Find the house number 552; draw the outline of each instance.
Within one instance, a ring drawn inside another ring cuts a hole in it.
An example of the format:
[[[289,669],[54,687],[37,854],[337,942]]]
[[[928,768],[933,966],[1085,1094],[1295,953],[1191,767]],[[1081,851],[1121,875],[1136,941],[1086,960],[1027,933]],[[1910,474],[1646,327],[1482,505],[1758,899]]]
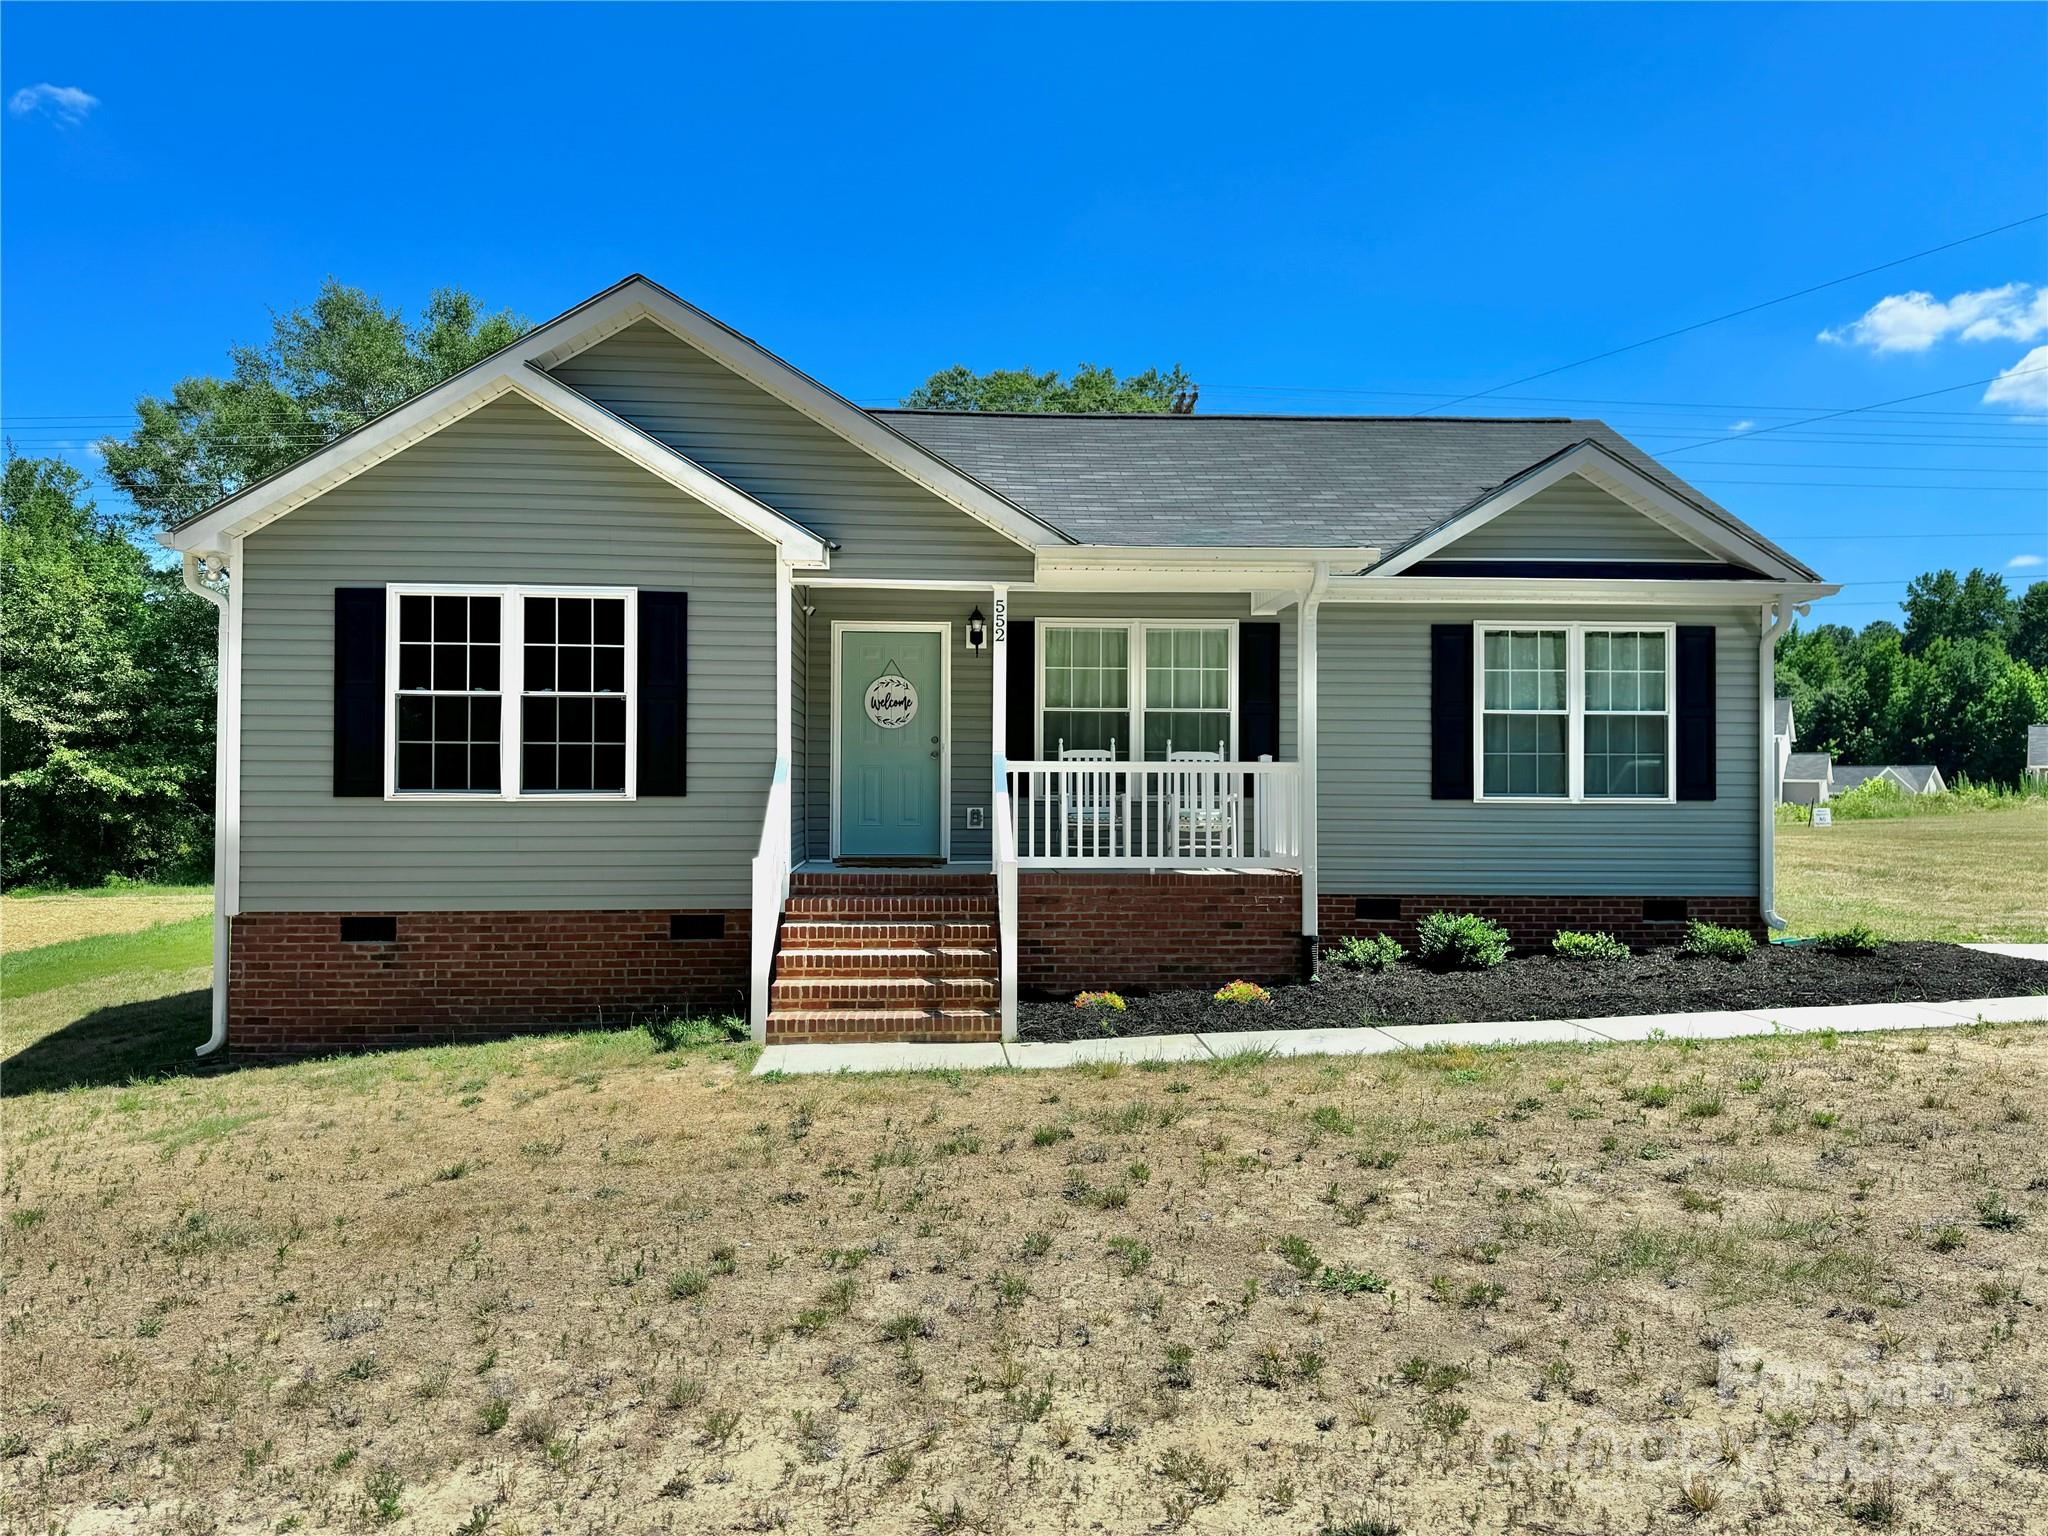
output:
[[[1005,643],[1007,635],[1007,598],[996,598],[993,603],[992,638],[995,643]]]

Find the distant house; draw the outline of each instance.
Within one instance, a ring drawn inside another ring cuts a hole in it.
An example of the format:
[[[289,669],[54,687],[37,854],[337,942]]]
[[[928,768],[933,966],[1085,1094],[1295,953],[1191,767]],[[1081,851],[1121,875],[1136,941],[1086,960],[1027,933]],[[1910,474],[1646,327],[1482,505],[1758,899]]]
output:
[[[2048,723],[2029,725],[2027,739],[2026,775],[2030,779],[2048,779]]]
[[[1937,766],[1931,765],[1838,765],[1833,766],[1831,790],[1835,794],[1845,793],[1871,780],[1881,778],[1889,780],[1905,793],[1916,795],[1945,793],[1948,788]]]
[[[1788,755],[1781,775],[1780,798],[1785,803],[1812,805],[1826,802],[1830,795],[1834,769],[1831,756],[1826,753],[1793,753]]]

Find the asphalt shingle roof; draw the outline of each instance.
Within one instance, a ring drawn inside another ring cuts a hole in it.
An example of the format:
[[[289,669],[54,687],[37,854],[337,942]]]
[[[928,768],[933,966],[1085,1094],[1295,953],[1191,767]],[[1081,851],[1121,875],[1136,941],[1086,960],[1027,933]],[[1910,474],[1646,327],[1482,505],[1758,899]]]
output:
[[[1828,753],[1794,753],[1789,755],[1783,776],[1786,781],[1828,781],[1831,773],[1831,759]]]
[[[1082,543],[1178,546],[1372,546],[1387,556],[1529,468],[1588,438],[1795,564],[1802,565],[1600,421],[1578,419],[1020,414],[878,410],[871,414]]]
[[[1794,721],[1792,699],[1785,697],[1779,697],[1774,700],[1774,734],[1781,736],[1788,736],[1792,734]]]

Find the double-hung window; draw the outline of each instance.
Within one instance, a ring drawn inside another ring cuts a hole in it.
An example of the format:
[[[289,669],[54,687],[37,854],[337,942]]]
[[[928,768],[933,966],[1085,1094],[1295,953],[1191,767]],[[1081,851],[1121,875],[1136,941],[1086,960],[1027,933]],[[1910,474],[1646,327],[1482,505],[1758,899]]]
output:
[[[1117,759],[1165,760],[1169,754],[1197,753],[1232,758],[1236,750],[1236,627],[1233,621],[1128,622],[1040,620],[1040,756],[1051,760],[1078,751],[1113,751]]]
[[[621,588],[497,587],[434,588],[398,586],[387,591],[390,698],[387,787],[393,798],[425,795],[506,799],[556,797],[633,798],[636,592]]]
[[[1475,650],[1476,725],[1474,747],[1478,798],[1485,800],[1622,801],[1664,802],[1672,799],[1675,716],[1672,705],[1673,627],[1666,625],[1480,625]]]
[[[396,594],[397,661],[391,786],[395,793],[500,795],[502,786],[501,598],[496,593],[450,592],[400,592]]]

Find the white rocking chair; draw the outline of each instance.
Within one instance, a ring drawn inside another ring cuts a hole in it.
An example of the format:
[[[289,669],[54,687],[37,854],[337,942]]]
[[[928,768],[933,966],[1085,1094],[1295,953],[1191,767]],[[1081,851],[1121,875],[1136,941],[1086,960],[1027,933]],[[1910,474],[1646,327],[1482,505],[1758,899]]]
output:
[[[1074,775],[1061,775],[1059,792],[1066,842],[1072,845],[1072,851],[1083,856],[1106,856],[1114,853],[1121,819],[1121,798],[1119,792],[1116,741],[1113,737],[1107,749],[1067,748],[1062,738],[1057,744],[1059,761],[1107,765],[1100,769],[1088,769]]]
[[[1174,830],[1176,857],[1234,857],[1237,850],[1237,797],[1227,775],[1216,771],[1189,768],[1171,773],[1170,824]],[[1223,763],[1227,758],[1221,742],[1215,751],[1175,750],[1169,738],[1165,756],[1169,764]]]

